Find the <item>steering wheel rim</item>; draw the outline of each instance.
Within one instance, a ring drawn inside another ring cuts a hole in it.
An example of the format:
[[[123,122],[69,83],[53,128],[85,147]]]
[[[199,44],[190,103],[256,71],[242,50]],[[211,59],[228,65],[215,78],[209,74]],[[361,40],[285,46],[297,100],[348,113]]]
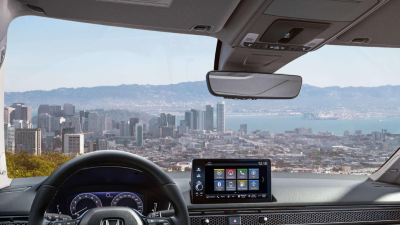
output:
[[[31,207],[28,223],[33,225],[40,224],[46,224],[46,220],[44,218],[45,211],[57,193],[62,184],[71,176],[77,172],[84,169],[102,165],[103,166],[108,164],[113,166],[118,165],[138,169],[152,177],[159,186],[166,197],[174,207],[175,215],[168,218],[175,224],[189,225],[189,215],[184,198],[175,182],[160,168],[155,164],[148,160],[140,156],[130,153],[114,150],[104,150],[90,153],[77,157],[65,163],[58,168],[46,179],[45,179],[37,190],[34,200]]]

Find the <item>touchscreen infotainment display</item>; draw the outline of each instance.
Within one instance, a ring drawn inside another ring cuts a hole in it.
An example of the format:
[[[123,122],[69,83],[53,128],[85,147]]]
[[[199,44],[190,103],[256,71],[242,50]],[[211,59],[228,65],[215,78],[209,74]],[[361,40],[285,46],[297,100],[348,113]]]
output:
[[[235,159],[194,159],[192,162],[192,179],[191,183],[192,187],[192,203],[196,204],[213,203],[252,202],[260,202],[271,201],[271,169],[270,160],[266,159],[262,159],[258,160],[250,159],[239,160]]]

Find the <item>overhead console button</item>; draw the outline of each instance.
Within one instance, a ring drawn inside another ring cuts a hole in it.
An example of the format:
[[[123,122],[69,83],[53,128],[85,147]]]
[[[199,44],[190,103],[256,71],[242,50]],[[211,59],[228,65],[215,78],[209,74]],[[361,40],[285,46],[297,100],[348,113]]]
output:
[[[256,44],[251,42],[244,42],[243,46],[244,45],[246,47],[251,48],[255,48]]]

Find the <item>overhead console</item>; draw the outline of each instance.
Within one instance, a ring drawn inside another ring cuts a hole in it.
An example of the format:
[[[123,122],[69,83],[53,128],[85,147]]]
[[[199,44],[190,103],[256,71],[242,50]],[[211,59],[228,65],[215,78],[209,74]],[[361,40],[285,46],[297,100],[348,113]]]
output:
[[[272,201],[271,188],[271,165],[270,160],[266,159],[253,160],[227,159],[193,159],[192,164],[191,193],[192,204],[199,204],[224,203],[268,202]]]
[[[266,0],[234,40],[222,43],[216,65],[215,70],[236,71],[245,71],[273,73],[295,59],[310,51],[315,50],[334,40],[360,22],[366,18],[375,11],[388,2],[388,0],[303,0],[299,1],[287,0]]]
[[[328,42],[332,37],[336,36],[351,25],[368,12],[378,6],[379,0],[304,0],[300,1],[284,0],[269,1],[269,3],[266,8],[262,10],[258,17],[254,18],[250,26],[240,35],[235,44],[239,47],[253,48],[263,50],[288,51],[310,51]]]

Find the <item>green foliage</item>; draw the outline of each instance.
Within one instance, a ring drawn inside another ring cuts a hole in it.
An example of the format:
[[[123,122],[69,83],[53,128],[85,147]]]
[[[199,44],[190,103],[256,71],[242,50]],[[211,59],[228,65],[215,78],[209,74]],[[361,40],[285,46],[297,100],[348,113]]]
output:
[[[69,160],[74,157],[64,156],[59,153],[46,153],[39,156],[31,155],[27,152],[23,152],[15,154],[10,152],[6,151],[6,160],[8,175],[9,178],[33,177],[44,176],[48,176],[56,169],[61,165]]]

